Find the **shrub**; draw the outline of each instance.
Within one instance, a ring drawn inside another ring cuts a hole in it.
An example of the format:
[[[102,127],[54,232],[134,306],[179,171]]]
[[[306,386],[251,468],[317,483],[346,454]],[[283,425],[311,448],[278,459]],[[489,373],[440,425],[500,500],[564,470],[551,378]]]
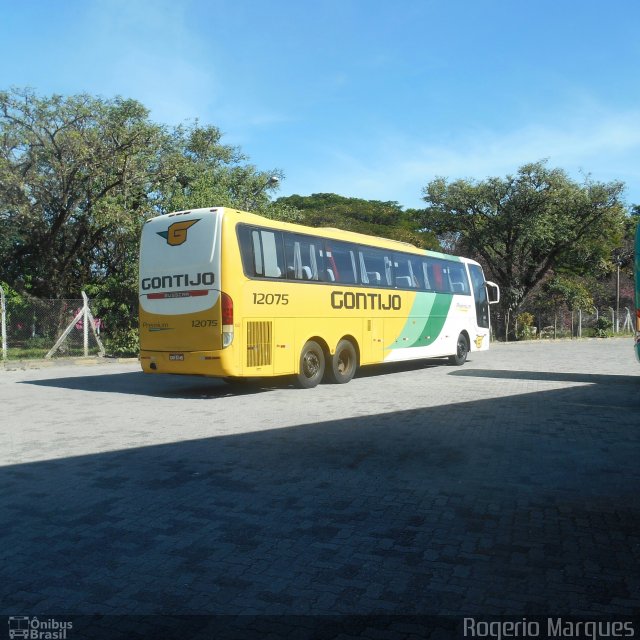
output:
[[[611,334],[613,326],[612,321],[608,317],[604,316],[600,316],[596,324],[596,328],[595,333],[596,337],[605,338],[610,336]]]
[[[533,326],[534,320],[533,314],[527,312],[523,312],[516,317],[517,327],[516,335],[517,339],[522,340],[532,339],[535,335],[536,331],[535,327]]]
[[[118,330],[113,336],[107,337],[103,336],[106,355],[118,357],[134,357],[138,355],[139,351],[139,346],[138,333],[137,329],[131,329],[127,330]]]

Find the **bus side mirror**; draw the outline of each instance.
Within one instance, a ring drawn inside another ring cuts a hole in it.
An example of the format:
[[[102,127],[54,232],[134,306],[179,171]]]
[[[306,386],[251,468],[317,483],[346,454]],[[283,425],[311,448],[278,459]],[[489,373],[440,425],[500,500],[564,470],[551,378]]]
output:
[[[489,304],[494,304],[499,303],[500,299],[500,290],[498,285],[490,281],[486,281],[488,297]]]

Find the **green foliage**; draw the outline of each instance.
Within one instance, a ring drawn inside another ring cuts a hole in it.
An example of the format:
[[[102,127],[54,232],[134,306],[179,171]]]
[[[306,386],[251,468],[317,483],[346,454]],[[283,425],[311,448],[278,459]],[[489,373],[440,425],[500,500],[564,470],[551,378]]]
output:
[[[90,299],[94,317],[100,320],[102,338],[108,355],[121,356],[134,355],[137,351],[138,309],[138,290],[137,238],[131,238],[121,247],[122,255],[117,262],[120,268],[110,272],[84,288]]]
[[[1,266],[4,279],[15,281],[24,274],[29,274],[29,292],[42,297],[78,296],[79,284],[91,280],[95,266],[109,252],[111,236],[126,232],[138,213],[149,214],[146,194],[156,188],[150,167],[154,162],[163,137],[162,128],[148,122],[146,109],[136,101],[119,99],[108,101],[86,96],[39,98],[29,91],[0,92],[0,233],[7,231],[12,239],[7,261]]]
[[[29,90],[0,91],[0,244],[5,258],[0,265],[0,278],[13,283],[26,276],[25,287],[34,296],[55,298],[76,297],[86,283],[98,283],[112,275],[119,275],[126,262],[133,258],[131,243],[137,243],[143,220],[158,213],[204,206],[232,206],[257,210],[270,207],[268,193],[277,183],[268,179],[279,171],[261,172],[249,164],[237,148],[222,144],[219,129],[195,123],[170,130],[149,120],[147,109],[136,101],[119,98],[107,100],[86,95],[39,97]]]
[[[40,97],[30,90],[0,91],[0,256],[0,279],[6,292],[8,312],[25,308],[32,296],[44,298],[78,298],[82,288],[89,294],[95,315],[102,320],[104,341],[111,355],[129,355],[137,352],[137,270],[139,234],[145,220],[156,214],[199,207],[225,206],[254,211],[270,218],[321,227],[327,226],[398,240],[424,248],[441,249],[477,258],[501,288],[503,317],[518,311],[535,290],[550,305],[587,309],[597,288],[584,276],[615,274],[618,264],[627,278],[631,278],[634,230],[640,215],[625,218],[621,201],[622,183],[574,182],[560,169],[549,169],[544,162],[523,165],[515,175],[478,181],[435,179],[424,188],[425,210],[404,210],[396,201],[372,201],[324,193],[271,200],[283,173],[278,170],[263,171],[250,164],[239,148],[223,143],[220,129],[195,122],[172,128],[152,122],[147,109],[134,99],[106,99],[85,95]]]
[[[516,337],[521,340],[527,340],[535,337],[534,321],[534,317],[531,313],[523,312],[516,317],[516,327],[517,325]]]
[[[129,329],[115,332],[113,336],[105,338],[103,342],[105,349],[107,355],[115,357],[136,357],[139,353],[139,335],[137,329]]]
[[[222,133],[214,126],[201,127],[197,121],[193,125],[177,127],[172,134],[163,158],[162,176],[158,205],[165,212],[213,206],[224,206],[259,212],[269,208],[270,204],[269,193],[275,189],[283,174],[280,170],[260,171],[253,165],[244,163],[247,159],[237,147],[221,144]]]
[[[594,302],[590,291],[584,279],[574,275],[556,275],[542,285],[542,295],[544,300],[553,307],[557,308],[564,304],[569,310],[589,310],[593,308]]]
[[[0,252],[0,279],[40,298],[77,298],[83,288],[90,295],[96,315],[104,321],[105,341],[118,354],[135,350],[133,335],[137,328],[137,266],[140,229],[148,217],[166,212],[208,206],[226,206],[257,211],[274,218],[296,220],[300,214],[291,206],[273,204],[269,197],[282,175],[279,171],[258,171],[236,147],[223,144],[219,129],[194,123],[170,129],[150,121],[147,109],[137,101],[120,98],[108,100],[87,95],[38,97],[32,90],[0,91]]]
[[[613,329],[613,325],[612,320],[605,316],[600,316],[597,321],[596,325],[596,329],[595,333],[596,337],[606,338],[612,335]]]
[[[320,193],[309,196],[294,195],[280,198],[274,203],[278,206],[289,206],[299,213],[299,222],[314,227],[330,227],[407,242],[419,247],[439,250],[440,246],[433,234],[423,232],[412,212],[404,211],[398,203],[393,201],[387,202],[346,197],[335,194]]]
[[[423,226],[439,234],[455,234],[466,255],[478,258],[505,293],[501,308],[517,310],[538,284],[546,278],[552,269],[563,269],[576,274],[590,273],[610,261],[611,251],[620,243],[625,217],[621,199],[623,184],[618,182],[599,183],[587,178],[581,185],[572,180],[561,169],[549,169],[544,161],[521,166],[516,176],[489,178],[481,182],[460,180],[450,183],[444,178],[433,179],[424,190],[424,198],[428,205],[421,218]]]

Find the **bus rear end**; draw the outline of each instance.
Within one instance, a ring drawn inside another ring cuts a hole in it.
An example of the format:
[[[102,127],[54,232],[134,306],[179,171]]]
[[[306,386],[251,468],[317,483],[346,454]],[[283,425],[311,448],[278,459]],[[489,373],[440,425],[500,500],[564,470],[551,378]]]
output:
[[[140,249],[139,308],[140,357],[143,370],[148,373],[166,373],[212,375],[223,375],[222,353],[233,337],[232,303],[230,298],[220,291],[220,253],[223,209],[200,209],[164,215],[148,220],[143,229]]]

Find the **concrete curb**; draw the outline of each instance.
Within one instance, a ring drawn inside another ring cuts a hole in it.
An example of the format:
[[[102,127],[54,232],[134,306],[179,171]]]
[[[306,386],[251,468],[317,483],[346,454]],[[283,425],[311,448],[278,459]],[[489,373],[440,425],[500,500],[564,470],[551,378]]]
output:
[[[43,359],[8,360],[0,361],[0,371],[9,371],[33,369],[41,369],[56,366],[86,366],[99,365],[122,364],[131,364],[140,362],[138,358],[121,358],[99,357],[94,357],[61,358]]]
[[[603,341],[610,340],[633,340],[633,336],[629,334],[624,335],[609,336],[605,338],[595,337],[553,338],[536,339],[526,340],[513,340],[508,342],[491,340],[491,348],[495,348],[498,347],[516,345],[545,344],[573,342],[577,343],[582,342]]]

